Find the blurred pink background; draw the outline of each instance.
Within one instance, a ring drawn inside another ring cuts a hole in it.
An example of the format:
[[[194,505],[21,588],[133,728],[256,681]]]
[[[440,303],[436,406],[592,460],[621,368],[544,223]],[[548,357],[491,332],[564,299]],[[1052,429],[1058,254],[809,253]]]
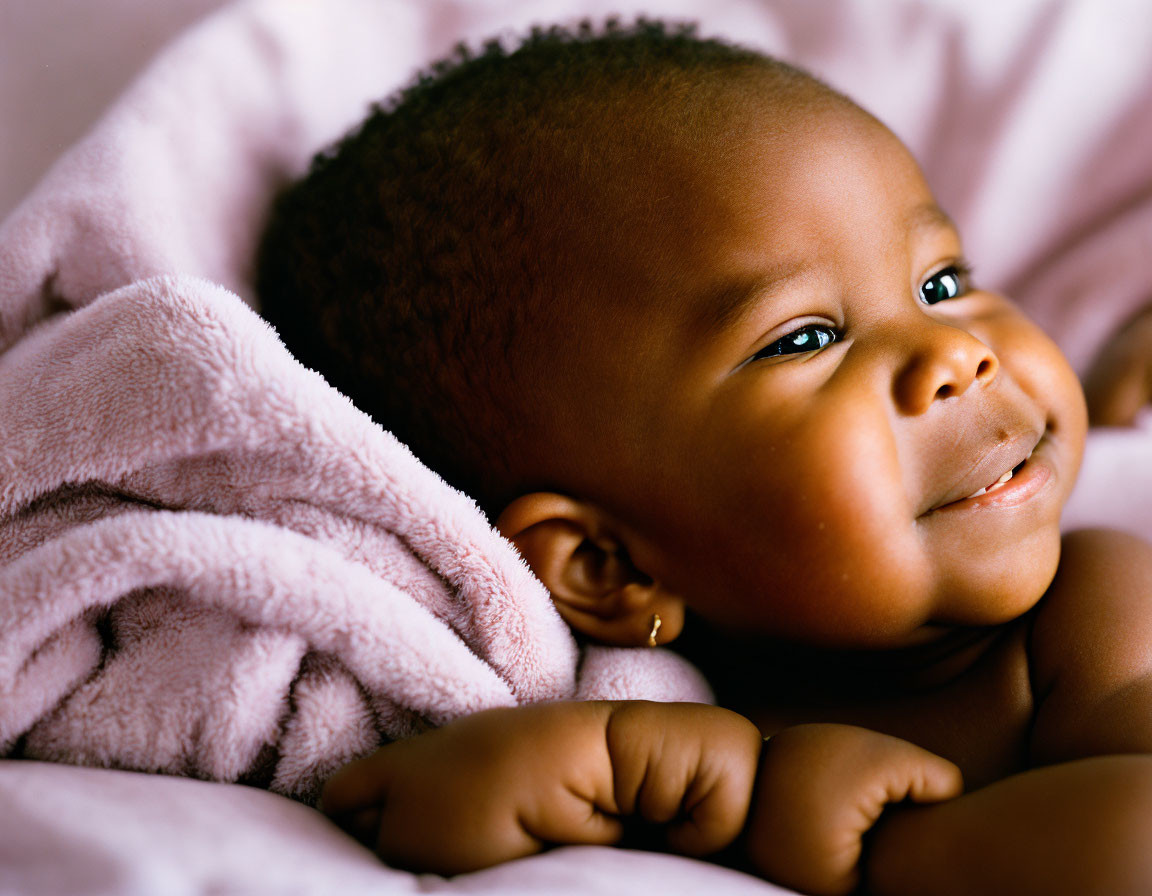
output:
[[[35,184],[55,159],[91,126],[93,122],[164,43],[190,23],[224,4],[223,0],[0,0],[0,219],[4,218]]]

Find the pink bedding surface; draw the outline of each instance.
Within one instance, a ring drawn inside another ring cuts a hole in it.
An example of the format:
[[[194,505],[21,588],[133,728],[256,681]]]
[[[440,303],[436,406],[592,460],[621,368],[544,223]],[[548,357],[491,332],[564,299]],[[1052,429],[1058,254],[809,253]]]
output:
[[[702,21],[705,32],[725,34],[803,63],[871,108],[909,143],[965,235],[980,279],[1011,292],[1045,325],[1081,370],[1107,335],[1150,296],[1146,259],[1152,247],[1152,142],[1152,20],[1139,0],[930,3],[907,0],[651,0],[543,0],[437,0],[421,4],[373,0],[327,0],[323,33],[299,34],[276,24],[292,3],[252,0],[225,9],[198,31],[195,40],[237,51],[288,52],[307,45],[345,48],[313,69],[286,66],[286,86],[301,91],[300,115],[283,155],[299,168],[310,153],[357,119],[368,100],[384,94],[460,38],[473,39],[527,22],[640,11]],[[308,808],[265,792],[232,785],[27,762],[0,762],[0,891],[28,893],[380,892],[519,893],[782,893],[778,888],[708,864],[665,856],[594,848],[562,849],[475,875],[446,880],[387,869]],[[1090,439],[1081,483],[1066,515],[1067,525],[1104,524],[1128,528],[1152,538],[1152,416],[1132,430],[1096,431]],[[12,6],[0,11],[0,125],[6,133],[37,132],[35,161],[9,169],[8,196],[32,186],[25,181],[66,138],[94,108],[33,76],[36,65],[66,66],[67,53],[40,58],[30,40],[13,53]],[[215,5],[207,0],[166,5],[102,1],[103,16],[58,13],[70,4],[25,4],[34,14],[76,24],[86,43],[115,47],[115,36],[149,23],[141,47]],[[223,256],[207,251],[186,255],[178,272],[207,276],[244,295],[244,282],[196,265]],[[56,114],[60,121],[38,133],[29,123]],[[304,72],[332,79],[300,81]]]
[[[253,788],[187,779],[41,763],[0,761],[0,893],[64,896],[192,896],[196,894],[341,894],[347,896],[418,893],[523,896],[566,896],[570,894],[658,893],[679,896],[713,893],[735,896],[784,896],[789,892],[733,870],[675,856],[598,847],[567,847],[477,873],[449,879],[403,872],[387,867],[316,812],[286,798]]]

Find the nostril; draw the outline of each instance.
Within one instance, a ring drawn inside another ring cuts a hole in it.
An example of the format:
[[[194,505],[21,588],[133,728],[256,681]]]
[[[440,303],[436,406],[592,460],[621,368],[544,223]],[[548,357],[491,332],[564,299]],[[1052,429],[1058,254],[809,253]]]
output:
[[[946,399],[953,396],[955,394],[955,390],[953,386],[949,384],[946,384],[939,387],[936,392],[936,399]]]
[[[976,379],[982,379],[987,378],[993,371],[993,364],[990,359],[984,358],[979,364],[976,373]]]

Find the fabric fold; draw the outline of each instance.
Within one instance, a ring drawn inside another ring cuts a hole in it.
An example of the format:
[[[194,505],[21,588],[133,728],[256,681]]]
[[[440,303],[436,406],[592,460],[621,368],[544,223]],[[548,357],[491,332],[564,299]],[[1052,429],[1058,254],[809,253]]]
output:
[[[390,435],[288,354],[272,329],[235,295],[201,278],[175,277],[138,281],[44,324],[0,358],[0,617],[0,749],[35,758],[235,780],[251,777],[309,799],[326,773],[382,741],[406,736],[485,708],[576,697],[578,648],[541,584],[470,499],[445,484]],[[646,675],[668,679],[667,663],[640,651],[626,663],[640,695]],[[669,694],[689,699],[705,694],[685,664],[675,660]]]

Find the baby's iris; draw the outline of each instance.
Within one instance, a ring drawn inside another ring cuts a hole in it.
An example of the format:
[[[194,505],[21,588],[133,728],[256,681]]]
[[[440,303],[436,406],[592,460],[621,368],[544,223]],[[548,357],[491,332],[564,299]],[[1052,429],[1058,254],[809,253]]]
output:
[[[835,341],[837,337],[835,331],[826,325],[810,324],[800,328],[760,350],[751,360],[756,360],[771,357],[815,351],[823,348]]]
[[[958,297],[964,295],[968,290],[968,271],[963,265],[951,265],[941,270],[927,279],[920,289],[920,298],[925,304],[932,305],[944,300]]]

